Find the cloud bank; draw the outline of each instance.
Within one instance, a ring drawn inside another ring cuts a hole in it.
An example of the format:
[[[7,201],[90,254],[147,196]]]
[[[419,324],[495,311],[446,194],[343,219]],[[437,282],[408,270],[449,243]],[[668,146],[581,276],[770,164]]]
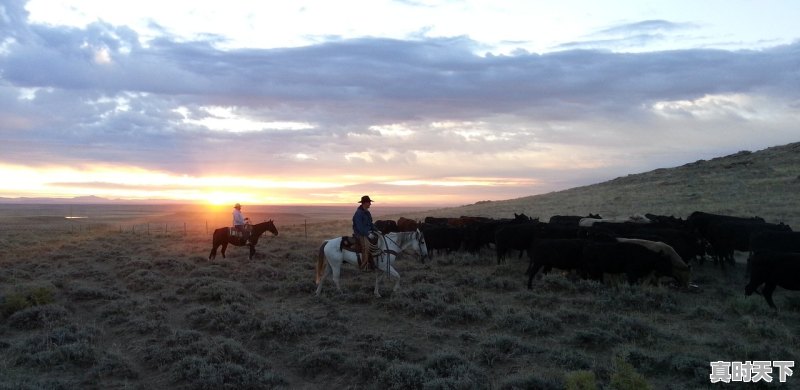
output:
[[[405,39],[370,38],[334,39],[301,47],[258,49],[220,49],[215,37],[189,41],[165,36],[144,42],[135,30],[98,21],[81,28],[29,23],[24,1],[15,0],[0,6],[0,169],[49,169],[70,166],[78,172],[91,172],[99,167],[123,167],[161,174],[186,189],[215,187],[212,178],[254,178],[242,191],[253,191],[253,202],[298,198],[321,202],[350,201],[354,194],[377,193],[401,201],[454,203],[518,197],[602,181],[624,174],[677,165],[713,156],[797,141],[800,98],[800,43],[750,50],[695,49],[631,53],[595,47],[657,38],[658,32],[692,29],[696,26],[654,19],[610,27],[583,41],[564,44],[559,50],[542,54],[522,52],[506,55],[480,53],[482,44],[466,36]],[[89,176],[76,182],[52,183],[49,187],[125,190],[133,184]],[[158,195],[161,187],[141,182],[145,196]],[[255,191],[281,193],[281,198],[258,197]],[[23,191],[6,189],[4,197]]]

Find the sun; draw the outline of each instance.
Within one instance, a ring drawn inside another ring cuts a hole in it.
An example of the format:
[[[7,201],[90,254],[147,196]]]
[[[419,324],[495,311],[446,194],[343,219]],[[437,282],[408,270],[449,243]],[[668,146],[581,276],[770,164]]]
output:
[[[242,203],[241,194],[215,191],[206,194],[205,199],[207,203],[216,206],[229,205],[232,207],[236,203]]]

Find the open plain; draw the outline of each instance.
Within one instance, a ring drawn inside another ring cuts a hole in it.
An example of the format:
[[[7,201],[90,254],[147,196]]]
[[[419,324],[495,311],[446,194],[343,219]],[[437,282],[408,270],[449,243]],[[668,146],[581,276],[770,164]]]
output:
[[[182,206],[57,206],[3,205],[0,224],[0,389],[146,389],[169,388],[208,389],[298,388],[303,389],[572,389],[798,388],[800,375],[789,377],[787,383],[710,384],[710,361],[799,360],[800,346],[800,294],[778,288],[775,299],[780,311],[772,311],[760,296],[744,297],[745,273],[743,264],[723,270],[708,262],[692,264],[692,287],[601,284],[554,272],[534,281],[533,290],[526,288],[528,259],[512,255],[504,265],[496,265],[494,251],[437,253],[425,263],[406,255],[395,263],[401,275],[401,289],[393,294],[387,281],[382,284],[383,299],[372,296],[376,272],[363,273],[345,264],[340,294],[328,280],[319,297],[315,296],[314,269],[318,248],[324,239],[350,234],[350,208],[254,211],[254,220],[274,218],[280,235],[261,237],[254,261],[249,261],[245,247],[228,247],[227,258],[209,262],[210,230],[228,224],[229,214]],[[768,221],[800,226],[800,143],[634,175],[591,186],[514,200],[485,202],[444,210],[372,210],[376,218],[473,215],[509,219],[517,211],[546,221],[551,215],[599,213],[605,216],[646,212],[683,217],[696,210],[743,216],[762,216]]]

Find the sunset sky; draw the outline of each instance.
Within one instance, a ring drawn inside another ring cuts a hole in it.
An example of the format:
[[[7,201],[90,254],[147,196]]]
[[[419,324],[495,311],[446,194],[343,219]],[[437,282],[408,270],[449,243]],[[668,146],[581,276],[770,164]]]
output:
[[[111,199],[161,199],[222,204],[354,204],[365,193],[383,205],[457,205],[515,198],[596,183],[622,176],[800,140],[800,2],[796,1],[454,1],[401,0],[393,1],[213,1],[2,0],[0,10],[0,197],[73,197],[93,195]]]

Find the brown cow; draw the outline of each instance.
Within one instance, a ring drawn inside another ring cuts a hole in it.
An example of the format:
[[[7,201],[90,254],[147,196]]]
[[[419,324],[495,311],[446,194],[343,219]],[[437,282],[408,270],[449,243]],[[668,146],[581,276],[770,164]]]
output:
[[[412,219],[407,218],[403,217],[400,217],[397,222],[397,228],[399,232],[412,232],[417,230],[419,226],[418,227],[418,222]]]

